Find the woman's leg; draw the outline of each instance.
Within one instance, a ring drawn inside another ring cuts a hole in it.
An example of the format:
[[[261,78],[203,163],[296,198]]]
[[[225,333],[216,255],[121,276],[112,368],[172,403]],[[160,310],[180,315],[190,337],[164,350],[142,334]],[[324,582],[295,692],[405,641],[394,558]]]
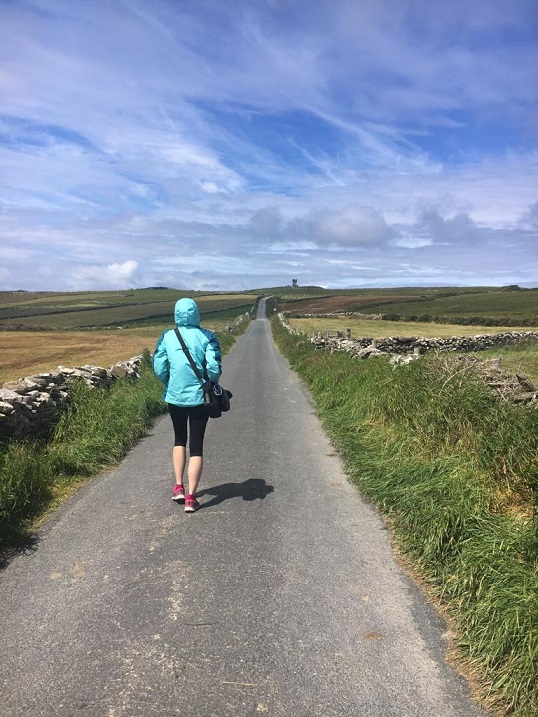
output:
[[[186,459],[186,446],[175,445],[173,448],[172,457],[175,479],[176,485],[183,485],[183,474],[185,469]]]
[[[183,481],[183,474],[185,469],[186,459],[187,427],[188,409],[169,404],[169,412],[172,420],[174,431],[174,444],[172,457],[175,479],[176,484],[181,485]]]
[[[203,456],[190,456],[188,468],[188,495],[195,495],[203,470]]]
[[[197,406],[189,409],[189,427],[190,431],[189,440],[189,452],[190,454],[188,468],[188,495],[195,495],[202,474],[203,466],[203,444],[208,417],[203,406]]]

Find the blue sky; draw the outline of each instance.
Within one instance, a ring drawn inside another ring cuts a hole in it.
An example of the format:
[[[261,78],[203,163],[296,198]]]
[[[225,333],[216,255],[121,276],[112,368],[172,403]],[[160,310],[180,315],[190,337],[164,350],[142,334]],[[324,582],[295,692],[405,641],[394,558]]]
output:
[[[538,2],[527,0],[285,0],[0,0],[0,289],[67,290],[123,288],[158,285],[199,290],[240,290],[298,282],[335,288],[440,285],[538,285]]]

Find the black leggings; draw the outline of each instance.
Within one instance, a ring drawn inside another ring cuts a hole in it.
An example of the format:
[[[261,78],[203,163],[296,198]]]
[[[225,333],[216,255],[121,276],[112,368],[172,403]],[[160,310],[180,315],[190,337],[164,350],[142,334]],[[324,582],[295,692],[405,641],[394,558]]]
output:
[[[174,446],[187,446],[187,419],[189,423],[189,451],[191,456],[203,456],[203,445],[205,432],[208,420],[208,416],[203,405],[188,407],[183,407],[172,404],[168,404],[169,411],[173,425],[175,437]]]

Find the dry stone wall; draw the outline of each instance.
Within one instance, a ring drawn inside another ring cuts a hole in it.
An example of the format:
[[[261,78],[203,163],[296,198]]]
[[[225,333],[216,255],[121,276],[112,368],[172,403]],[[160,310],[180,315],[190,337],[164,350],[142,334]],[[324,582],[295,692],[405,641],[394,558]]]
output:
[[[40,373],[13,381],[5,382],[0,389],[0,442],[16,439],[37,438],[46,437],[68,403],[70,387],[74,381],[82,380],[91,387],[108,387],[119,378],[126,376],[138,379],[142,356],[140,355],[105,368],[89,365],[72,368],[60,366],[56,371]]]
[[[455,337],[429,339],[412,337],[390,337],[381,339],[367,338],[350,339],[339,336],[332,337],[318,333],[310,339],[316,348],[332,351],[345,351],[357,358],[362,359],[388,357],[393,366],[404,365],[418,358],[427,351],[435,351],[448,354],[471,354],[488,349],[511,345],[530,340],[538,340],[538,332],[529,331],[525,332],[505,332],[464,337]],[[500,358],[491,359],[485,363],[472,356],[466,357],[455,357],[459,362],[458,371],[461,367],[470,368],[483,376],[488,386],[502,399],[515,403],[524,403],[533,408],[538,408],[538,388],[527,378],[519,374],[509,374],[501,369]],[[292,334],[301,335],[287,321],[282,313],[278,317],[283,326]]]
[[[533,339],[538,341],[538,332],[527,331],[529,332],[508,332],[461,337],[434,338],[430,339],[411,337],[390,337],[379,339],[368,338],[348,339],[336,337],[325,337],[319,334],[311,338],[311,342],[318,348],[325,348],[338,351],[345,351],[360,357],[368,357],[373,352],[362,352],[363,349],[375,349],[378,354],[396,354],[400,355],[421,353],[427,351],[452,352],[476,352],[488,349],[511,345]]]
[[[427,351],[456,352],[476,352],[488,349],[511,345],[530,340],[538,340],[538,332],[529,331],[521,332],[514,331],[461,337],[456,336],[444,338],[435,338],[429,339],[417,337],[391,337],[375,339],[371,337],[351,338],[344,338],[340,335],[332,336],[316,333],[310,340],[316,348],[324,348],[334,351],[345,351],[361,358],[380,355],[416,355]],[[300,332],[296,330],[288,323],[284,314],[280,313],[278,317],[282,325],[292,334],[300,335]]]

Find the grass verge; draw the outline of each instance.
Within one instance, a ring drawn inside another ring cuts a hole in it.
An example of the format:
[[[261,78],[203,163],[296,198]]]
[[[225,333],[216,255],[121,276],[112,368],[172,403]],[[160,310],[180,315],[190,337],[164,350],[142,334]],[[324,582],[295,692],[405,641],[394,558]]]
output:
[[[161,399],[162,385],[152,372],[150,353],[146,351],[140,379],[120,379],[109,389],[91,389],[82,382],[75,383],[70,390],[70,408],[61,416],[49,441],[13,441],[0,449],[0,550],[4,550],[27,538],[41,518],[65,499],[81,484],[104,468],[115,465],[146,432],[157,416],[167,409]],[[223,355],[229,352],[239,334],[245,331],[249,323],[245,320],[231,332],[226,331],[218,334]]]
[[[0,454],[0,546],[6,547],[26,535],[34,519],[45,511],[60,494],[65,493],[69,486],[97,473],[101,469],[117,462],[138,439],[142,437],[155,418],[165,410],[161,400],[162,386],[154,375],[148,358],[142,367],[140,379],[134,380],[127,378],[119,380],[109,389],[91,389],[82,381],[73,384],[70,393],[70,408],[61,416],[50,441],[25,441],[9,443]]]
[[[481,696],[487,705],[519,717],[536,717],[538,706],[538,411],[499,403],[474,374],[447,372],[446,364],[431,357],[394,369],[384,360],[357,361],[346,354],[315,351],[307,340],[291,336],[274,320],[273,331],[277,344],[311,391],[324,426],[343,459],[349,476],[389,519],[399,548],[427,583],[456,627],[458,650],[468,666],[481,676]]]

